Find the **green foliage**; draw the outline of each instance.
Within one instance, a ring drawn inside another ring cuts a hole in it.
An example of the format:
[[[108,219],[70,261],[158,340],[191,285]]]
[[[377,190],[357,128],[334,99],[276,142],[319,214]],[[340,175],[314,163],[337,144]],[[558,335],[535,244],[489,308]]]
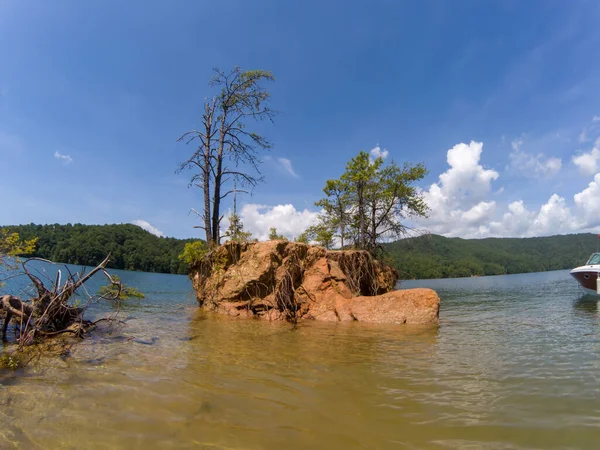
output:
[[[322,208],[325,214],[320,221],[321,224],[327,224],[330,229],[333,230],[334,236],[339,237],[342,249],[346,244],[346,240],[351,219],[351,197],[350,188],[347,182],[343,180],[327,180],[323,190],[326,197],[316,202],[315,205]]]
[[[145,298],[145,295],[136,288],[124,285],[121,281],[119,277],[115,275],[111,275],[113,282],[101,287],[99,290],[98,295],[105,298],[111,299],[126,300],[130,298]]]
[[[422,164],[411,165],[406,163],[401,168],[393,161],[386,165],[381,157],[372,160],[368,152],[362,151],[347,163],[346,170],[338,180],[328,180],[324,188],[325,198],[315,203],[325,211],[318,221],[323,230],[333,231],[340,240],[341,247],[346,247],[349,239],[354,247],[376,253],[382,241],[403,236],[406,231],[404,220],[408,218],[426,216],[428,209],[421,194],[414,185],[416,181],[421,180],[428,172]]]
[[[327,249],[331,249],[333,247],[334,239],[334,229],[323,223],[318,223],[318,224],[311,226],[300,235],[296,239],[297,242],[309,243],[310,242],[315,242],[319,245]]]
[[[22,366],[21,360],[14,354],[3,353],[0,356],[0,368],[15,370]]]
[[[269,229],[269,233],[268,238],[270,240],[287,240],[287,238],[285,236],[277,234],[277,230],[274,226]]]
[[[252,234],[251,232],[247,232],[243,230],[243,224],[240,218],[237,214],[231,214],[229,218],[229,223],[230,223],[225,235],[229,240],[240,241],[246,241],[251,238]]]
[[[38,238],[34,237],[28,240],[21,240],[19,233],[14,231],[11,231],[5,228],[0,228],[0,267],[4,264],[6,257],[30,254],[34,252],[37,239]],[[5,286],[4,282],[0,281],[0,288]],[[13,269],[16,267],[9,267]]]
[[[400,272],[402,278],[409,279],[445,278],[508,274],[568,269],[584,264],[591,253],[597,248],[597,234],[576,234],[571,235],[529,238],[499,238],[477,239],[446,238],[438,235],[426,235],[384,244],[384,248],[393,264]]]
[[[309,236],[307,231],[305,231],[302,233],[293,240],[296,242],[302,243],[306,244],[309,244],[310,240]]]
[[[37,238],[33,237],[27,240],[21,240],[20,236],[18,232],[12,231],[7,228],[0,228],[0,265],[3,261],[3,258],[7,256],[27,255],[33,253],[35,249]]]
[[[6,226],[9,233],[17,233],[27,242],[37,237],[34,250],[29,254],[33,256],[69,264],[94,266],[110,252],[111,259],[108,268],[154,272],[188,274],[189,266],[177,256],[182,253],[185,244],[194,241],[163,237],[158,237],[132,224],[96,225],[69,224],[39,225]],[[20,250],[17,255],[24,255]]]
[[[203,259],[207,252],[207,247],[204,241],[196,241],[192,242],[189,242],[185,244],[183,251],[178,258],[190,267],[192,267],[197,264]]]

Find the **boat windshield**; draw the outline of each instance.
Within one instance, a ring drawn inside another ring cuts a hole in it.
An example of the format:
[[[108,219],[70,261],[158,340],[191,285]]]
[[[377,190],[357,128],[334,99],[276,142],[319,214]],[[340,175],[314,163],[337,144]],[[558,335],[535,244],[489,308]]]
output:
[[[593,253],[586,264],[587,265],[595,265],[600,264],[600,253]]]

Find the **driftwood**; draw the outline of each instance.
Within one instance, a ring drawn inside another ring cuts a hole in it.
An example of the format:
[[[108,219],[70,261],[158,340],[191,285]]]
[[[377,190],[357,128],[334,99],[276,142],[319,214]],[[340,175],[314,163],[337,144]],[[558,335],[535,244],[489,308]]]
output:
[[[121,290],[121,282],[114,280],[105,269],[110,259],[109,254],[100,264],[87,273],[71,273],[65,265],[68,275],[64,281],[62,271],[58,271],[55,280],[51,283],[52,287],[48,288],[36,275],[32,274],[27,265],[32,260],[51,262],[37,258],[26,259],[22,264],[23,273],[30,279],[38,295],[26,301],[14,295],[5,295],[0,298],[0,311],[5,311],[5,317],[2,329],[2,340],[6,341],[6,334],[11,318],[16,324],[16,329],[20,346],[33,344],[38,339],[68,333],[81,337],[94,323],[83,318],[87,303],[81,306],[70,301],[72,296],[81,288],[85,289],[84,285],[96,273],[101,272],[105,275],[111,284],[118,286],[118,291],[115,295],[100,297],[109,300],[116,300]],[[88,303],[93,297],[88,294]]]

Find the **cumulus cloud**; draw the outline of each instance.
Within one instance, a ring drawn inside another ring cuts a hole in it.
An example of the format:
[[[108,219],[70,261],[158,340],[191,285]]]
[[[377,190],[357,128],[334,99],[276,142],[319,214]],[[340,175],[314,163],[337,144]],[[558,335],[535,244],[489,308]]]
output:
[[[532,236],[548,235],[552,234],[572,232],[576,225],[576,219],[572,216],[569,208],[566,204],[565,199],[554,193],[546,204],[542,205],[533,222],[530,229],[526,234]]]
[[[508,205],[508,210],[499,221],[493,221],[486,227],[482,227],[479,231],[481,237],[487,236],[520,237],[543,236],[568,233],[578,231],[579,227],[578,219],[574,217],[564,198],[556,194],[552,194],[548,201],[540,207],[538,211],[531,211],[526,208],[522,200],[513,202]]]
[[[379,147],[381,146],[377,146],[370,150],[370,153],[371,157],[375,159],[381,157],[382,159],[386,159],[387,158],[389,154],[388,150],[384,149],[383,150]]]
[[[134,221],[133,220],[132,224],[136,225],[154,235],[160,237],[164,237],[164,233],[157,228],[153,226],[148,222],[144,220],[139,219]]]
[[[579,153],[579,154],[572,157],[573,163],[578,167],[581,174],[588,176],[596,174],[600,171],[600,138],[598,138],[595,143],[594,147],[588,152]]]
[[[577,219],[579,220],[578,227],[582,229],[595,230],[600,226],[600,173],[596,173],[593,181],[589,183],[588,187],[582,191],[574,195],[574,201]]]
[[[511,166],[517,170],[530,177],[551,177],[557,174],[560,170],[562,166],[562,162],[561,158],[551,157],[546,158],[544,154],[542,153],[535,155],[527,153],[521,150],[521,146],[523,145],[523,139],[512,141],[512,146],[513,150],[509,156],[511,162]]]
[[[286,158],[277,158],[277,160],[286,172],[295,178],[299,178],[299,177],[294,170],[292,164],[291,160]]]
[[[483,147],[481,143],[472,142],[468,144],[459,144],[448,150],[447,159],[450,168],[440,175],[439,180],[422,193],[431,210],[430,218],[418,221],[417,225],[438,234],[468,238],[476,238],[493,236],[506,237],[520,237],[543,236],[579,232],[600,232],[600,173],[596,173],[594,179],[583,189],[572,197],[572,201],[555,192],[540,207],[528,208],[523,200],[517,200],[509,203],[506,209],[500,208],[493,198],[497,198],[497,192],[491,191],[491,183],[500,177],[496,171],[484,168],[480,162]],[[597,163],[600,158],[591,151],[587,157],[592,159],[583,166],[586,168]],[[513,149],[519,152],[521,143],[515,140]],[[600,152],[600,146],[596,145],[595,149]]]
[[[496,210],[496,201],[488,201],[487,198],[491,191],[491,183],[499,177],[499,173],[491,169],[486,169],[480,164],[480,160],[483,147],[482,143],[473,141],[468,144],[460,143],[448,150],[447,155],[448,169],[439,176],[439,181],[431,185],[428,190],[422,192],[424,198],[430,209],[429,218],[423,221],[419,221],[418,225],[426,228],[435,233],[458,235],[468,235],[491,220]]]
[[[275,227],[278,233],[290,239],[294,238],[300,234],[316,222],[318,213],[306,209],[302,210],[298,210],[291,204],[271,206],[256,204],[245,204],[239,213],[241,219],[245,230],[252,232],[252,237],[260,240],[264,240],[268,239],[269,229]],[[226,230],[228,223],[225,218],[222,225]]]
[[[487,231],[489,235],[498,236],[522,236],[526,234],[532,224],[535,214],[527,210],[522,200],[512,202],[508,206],[508,211],[503,214],[501,221],[492,221],[487,229],[483,227],[483,235]]]
[[[73,160],[71,156],[66,154],[62,154],[57,151],[55,151],[54,156],[57,159],[61,161],[65,164],[69,164],[73,162]]]

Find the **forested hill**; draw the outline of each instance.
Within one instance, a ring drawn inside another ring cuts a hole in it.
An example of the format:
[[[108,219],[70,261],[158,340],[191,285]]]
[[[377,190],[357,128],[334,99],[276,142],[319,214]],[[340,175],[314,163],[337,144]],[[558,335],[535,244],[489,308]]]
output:
[[[596,234],[574,234],[547,237],[527,238],[499,238],[477,239],[446,238],[438,235],[427,235],[398,241],[385,245],[388,255],[399,270],[403,279],[415,279],[461,277],[518,273],[568,269],[584,264],[588,258],[596,249],[598,239]]]
[[[158,237],[135,225],[128,224],[96,225],[69,224],[65,225],[37,225],[36,224],[3,227],[19,233],[22,239],[38,238],[35,254],[31,255],[63,263],[96,266],[110,251],[111,255],[110,268],[154,272],[188,274],[188,267],[177,258],[186,243],[194,240],[181,240],[173,238]]]

